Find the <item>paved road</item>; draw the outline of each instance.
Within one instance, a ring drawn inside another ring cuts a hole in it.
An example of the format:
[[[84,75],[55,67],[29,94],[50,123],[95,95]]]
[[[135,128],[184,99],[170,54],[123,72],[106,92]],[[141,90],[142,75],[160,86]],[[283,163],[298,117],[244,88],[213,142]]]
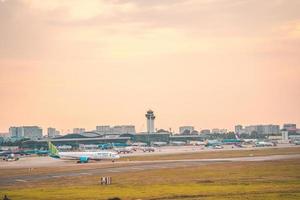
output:
[[[33,181],[39,181],[64,177],[89,176],[93,175],[100,176],[108,175],[116,173],[127,172],[139,171],[153,169],[173,168],[180,167],[186,167],[206,165],[213,163],[235,162],[256,161],[266,161],[288,159],[300,159],[300,153],[295,155],[280,155],[266,156],[244,157],[232,158],[210,159],[195,159],[173,160],[145,161],[132,161],[127,162],[125,161],[119,163],[128,164],[130,165],[126,166],[110,166],[98,168],[88,169],[83,169],[74,171],[60,172],[50,172],[45,174],[27,175],[23,175],[0,179],[0,187],[3,186],[14,185],[18,184],[29,183]]]

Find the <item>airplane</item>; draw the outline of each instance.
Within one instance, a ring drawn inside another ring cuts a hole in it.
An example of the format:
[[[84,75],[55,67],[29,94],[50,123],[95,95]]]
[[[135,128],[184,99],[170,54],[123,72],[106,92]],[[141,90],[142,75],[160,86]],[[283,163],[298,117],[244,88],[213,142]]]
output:
[[[74,160],[78,160],[78,163],[87,163],[91,160],[111,160],[114,162],[115,160],[120,158],[120,156],[115,152],[104,151],[90,152],[59,152],[55,145],[53,145],[49,140],[48,144],[49,148],[49,156],[53,158],[65,159]]]
[[[110,143],[106,143],[104,144],[100,144],[98,145],[100,149],[105,150],[109,149],[113,149],[113,145]]]
[[[255,146],[257,147],[261,147],[274,146],[274,143],[270,142],[260,141],[256,143]]]
[[[43,156],[45,156],[49,154],[49,151],[47,150],[39,150],[33,149],[35,150],[23,150],[19,152],[21,155],[33,155],[33,154],[41,156],[45,155]]]
[[[137,146],[138,147],[147,146],[147,143],[139,142],[135,142],[137,143],[132,143],[131,146]]]
[[[145,152],[155,152],[155,148],[151,147],[142,147],[142,151]]]
[[[217,146],[221,146],[222,144],[220,141],[216,140],[207,140],[205,146],[206,147],[212,147]]]
[[[132,153],[133,151],[134,150],[130,147],[125,147],[121,148],[115,148],[113,149],[119,153],[119,154],[122,153],[126,154],[127,153]]]
[[[215,146],[211,146],[208,148],[217,149],[221,149],[225,148],[221,145],[213,145]]]
[[[181,146],[186,145],[186,142],[180,141],[173,141],[169,143],[172,145],[177,146]]]
[[[236,132],[235,135],[236,140],[241,140],[240,136],[238,132]]]
[[[204,146],[206,143],[207,142],[199,141],[190,141],[190,144],[196,146]]]
[[[164,146],[168,145],[167,144],[167,142],[153,142],[152,145],[155,146],[159,147]]]
[[[236,144],[240,144],[242,141],[239,139],[223,139],[222,142],[224,144],[229,144],[227,145]]]
[[[106,149],[110,149],[122,147],[126,147],[129,146],[125,143],[104,143],[106,144],[102,144],[98,145],[99,148],[103,150]]]
[[[128,144],[124,143],[112,143],[112,146],[115,147],[128,147]]]

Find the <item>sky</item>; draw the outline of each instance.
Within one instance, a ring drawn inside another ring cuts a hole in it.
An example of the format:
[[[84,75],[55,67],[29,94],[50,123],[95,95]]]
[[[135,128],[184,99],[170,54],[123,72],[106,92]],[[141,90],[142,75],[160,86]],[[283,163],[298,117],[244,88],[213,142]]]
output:
[[[146,125],[145,112],[149,109],[155,110],[156,118],[156,128],[177,130],[180,125],[192,125],[199,130],[209,128],[225,128],[232,130],[234,125],[297,123],[300,127],[300,0],[111,0],[0,0],[0,132],[7,132],[10,126],[39,125],[45,129],[50,126],[65,131],[77,127],[84,127],[88,130],[94,130],[96,125],[135,124],[137,131],[145,131]]]

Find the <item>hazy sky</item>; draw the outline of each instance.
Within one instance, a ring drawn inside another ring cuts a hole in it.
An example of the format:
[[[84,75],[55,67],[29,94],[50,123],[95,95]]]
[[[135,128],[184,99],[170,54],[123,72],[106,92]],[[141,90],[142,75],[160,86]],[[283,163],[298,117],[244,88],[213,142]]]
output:
[[[269,123],[280,124],[287,122],[297,123],[300,127],[300,0],[101,0],[0,0],[0,132],[7,132],[10,125],[39,125],[45,128],[50,126],[65,130],[80,127],[94,129],[96,125],[109,124],[135,124],[138,132],[146,129],[145,114],[147,109],[152,108],[157,116],[156,127],[177,130],[179,125],[193,125],[198,129],[219,127],[231,129],[236,123],[247,124]]]

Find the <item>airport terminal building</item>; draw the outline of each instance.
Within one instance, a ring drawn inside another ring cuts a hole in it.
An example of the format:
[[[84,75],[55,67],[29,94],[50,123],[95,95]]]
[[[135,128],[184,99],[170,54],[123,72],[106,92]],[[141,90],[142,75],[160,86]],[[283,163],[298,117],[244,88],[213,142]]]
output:
[[[147,132],[139,133],[126,133],[118,135],[105,135],[94,132],[87,132],[79,134],[68,134],[63,136],[52,138],[48,138],[37,140],[30,140],[22,142],[22,148],[29,148],[38,149],[47,148],[48,145],[47,142],[50,141],[57,146],[62,146],[66,145],[71,146],[74,148],[78,148],[81,144],[90,145],[96,145],[118,143],[130,145],[130,144],[138,142],[145,143],[150,145],[156,142],[163,142],[169,144],[173,142],[184,142],[188,143],[190,141],[201,141],[205,140],[205,135],[173,135],[169,132],[155,133],[145,133]]]

